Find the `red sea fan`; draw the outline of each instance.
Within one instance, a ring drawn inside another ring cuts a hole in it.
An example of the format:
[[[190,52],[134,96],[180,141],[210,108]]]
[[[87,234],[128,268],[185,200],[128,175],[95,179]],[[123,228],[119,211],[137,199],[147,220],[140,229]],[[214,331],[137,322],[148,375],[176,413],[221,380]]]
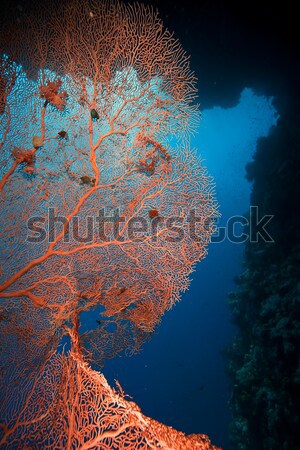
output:
[[[0,447],[8,450],[25,449],[39,450],[72,449],[89,450],[214,449],[208,438],[202,435],[188,436],[143,415],[136,404],[126,400],[108,385],[103,375],[91,369],[91,363],[103,365],[106,360],[124,352],[131,354],[151,335],[164,313],[172,307],[189,285],[189,276],[197,262],[205,257],[213,228],[212,219],[217,213],[213,183],[195,152],[180,143],[194,122],[195,108],[192,102],[196,94],[196,80],[189,67],[188,57],[151,8],[140,3],[126,5],[114,0],[90,0],[52,1],[36,8],[35,13],[14,24],[0,40],[0,51],[12,56],[0,66],[0,111],[4,109],[0,122],[2,179],[0,183],[1,274],[0,303]],[[179,239],[175,239],[167,221],[175,217],[181,218]],[[196,210],[198,215],[196,240],[190,230],[190,212]],[[82,96],[92,111],[97,111],[102,120],[95,122],[92,114],[83,113]],[[146,232],[136,229],[136,223],[147,221]],[[180,149],[169,144],[168,135],[179,141]],[[54,81],[44,80],[45,70],[53,72]],[[83,232],[90,230],[93,236],[85,238]],[[63,75],[67,91],[61,91]],[[63,113],[67,99],[71,107]]]

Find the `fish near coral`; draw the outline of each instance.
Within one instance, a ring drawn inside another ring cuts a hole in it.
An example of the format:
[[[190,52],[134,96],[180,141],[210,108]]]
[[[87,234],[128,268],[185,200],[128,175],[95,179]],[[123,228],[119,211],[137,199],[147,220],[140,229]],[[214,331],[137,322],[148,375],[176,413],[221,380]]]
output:
[[[85,176],[80,177],[81,183],[79,184],[84,185],[84,184],[94,186],[95,184],[96,179],[94,178],[92,178],[88,176],[84,175]]]
[[[66,139],[67,141],[68,137],[68,133],[64,130],[60,130],[62,131],[58,132],[58,138],[62,139]]]
[[[90,113],[93,120],[97,120],[99,119],[99,115],[97,111],[94,109],[92,109]]]

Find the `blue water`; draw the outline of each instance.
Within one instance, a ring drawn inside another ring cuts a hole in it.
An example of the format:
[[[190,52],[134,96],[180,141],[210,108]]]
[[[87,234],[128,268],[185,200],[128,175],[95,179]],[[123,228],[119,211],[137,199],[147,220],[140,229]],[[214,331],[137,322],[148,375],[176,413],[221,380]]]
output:
[[[209,435],[213,443],[221,446],[225,449],[229,449],[228,430],[230,415],[228,404],[229,390],[224,368],[224,361],[222,351],[233,335],[234,330],[231,324],[226,299],[229,292],[234,289],[233,278],[240,273],[243,249],[243,244],[234,244],[225,239],[224,243],[211,243],[207,258],[198,265],[189,291],[183,295],[181,302],[165,315],[160,326],[150,342],[146,343],[141,353],[130,358],[122,357],[107,362],[103,372],[111,383],[117,378],[125,392],[132,396],[145,414],[187,433],[204,433]],[[224,109],[217,107],[203,111],[199,134],[194,138],[193,146],[197,147],[216,183],[216,192],[222,215],[220,226],[224,226],[230,216],[243,214],[249,211],[249,199],[251,186],[245,178],[245,166],[251,159],[256,147],[257,139],[268,135],[270,129],[277,121],[276,111],[272,105],[272,99],[255,95],[251,89],[245,89],[241,94],[239,104],[232,108]]]

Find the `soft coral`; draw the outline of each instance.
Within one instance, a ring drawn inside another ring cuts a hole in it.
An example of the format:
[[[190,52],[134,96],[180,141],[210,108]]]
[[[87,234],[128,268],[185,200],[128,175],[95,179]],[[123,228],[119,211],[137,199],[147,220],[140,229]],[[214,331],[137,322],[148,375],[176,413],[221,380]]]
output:
[[[45,106],[49,103],[56,107],[58,110],[62,111],[66,104],[66,99],[68,98],[68,94],[64,91],[60,92],[58,92],[62,84],[62,83],[61,79],[56,82],[52,82],[48,80],[47,84],[40,86],[40,94],[42,99],[43,97],[46,101]]]

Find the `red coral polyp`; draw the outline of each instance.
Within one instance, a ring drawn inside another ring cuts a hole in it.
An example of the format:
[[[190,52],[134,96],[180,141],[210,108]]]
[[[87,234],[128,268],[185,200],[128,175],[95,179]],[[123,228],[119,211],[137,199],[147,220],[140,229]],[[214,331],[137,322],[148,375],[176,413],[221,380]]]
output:
[[[18,164],[26,163],[30,165],[33,164],[34,153],[35,152],[29,149],[27,150],[22,150],[21,148],[15,147],[14,148],[12,151],[13,158],[17,161]]]
[[[48,80],[47,84],[40,86],[40,96],[46,100],[45,105],[46,107],[48,103],[57,108],[58,110],[62,111],[66,105],[66,99],[68,98],[68,94],[64,91],[59,92],[59,90],[62,84],[61,79],[56,82],[52,82]]]

